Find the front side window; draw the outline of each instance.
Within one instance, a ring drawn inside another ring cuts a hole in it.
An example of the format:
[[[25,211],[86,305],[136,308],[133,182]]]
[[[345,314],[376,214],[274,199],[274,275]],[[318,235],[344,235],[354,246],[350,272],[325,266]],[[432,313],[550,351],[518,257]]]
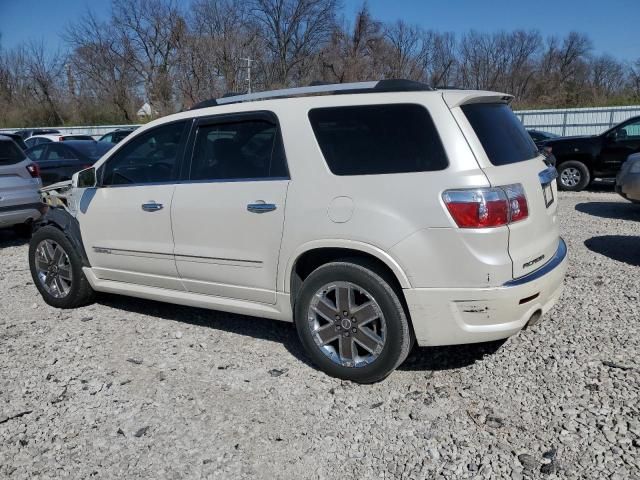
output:
[[[183,144],[188,122],[180,121],[156,127],[136,137],[126,144],[100,168],[101,186],[121,185],[170,182],[179,180],[180,166]]]
[[[218,180],[283,178],[288,176],[284,154],[277,125],[269,121],[256,119],[224,123],[205,124],[198,127],[194,146],[190,176],[190,180]]]
[[[391,104],[320,108],[309,111],[309,118],[318,143],[329,168],[336,175],[364,175],[435,171],[447,168],[448,162],[442,143],[429,113],[424,107],[412,104]]]
[[[629,140],[635,141],[640,139],[640,119],[629,123],[618,128],[614,131],[616,140],[620,141]]]

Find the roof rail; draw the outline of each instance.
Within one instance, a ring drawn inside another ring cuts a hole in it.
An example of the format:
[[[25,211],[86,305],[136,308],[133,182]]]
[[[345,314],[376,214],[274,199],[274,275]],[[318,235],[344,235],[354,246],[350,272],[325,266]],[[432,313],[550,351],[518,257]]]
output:
[[[250,101],[292,97],[304,95],[323,94],[372,93],[414,91],[432,91],[433,89],[427,85],[416,81],[396,79],[386,79],[388,80],[347,83],[331,84],[323,84],[315,83],[310,86],[284,89],[245,94],[225,96],[217,99],[209,99],[194,105],[191,109],[195,109]]]

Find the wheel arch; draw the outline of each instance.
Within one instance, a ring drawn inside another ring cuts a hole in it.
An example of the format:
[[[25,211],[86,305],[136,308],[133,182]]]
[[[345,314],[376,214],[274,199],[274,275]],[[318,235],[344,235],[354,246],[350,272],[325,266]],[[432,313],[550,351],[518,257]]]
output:
[[[91,267],[88,259],[81,236],[80,227],[77,219],[68,212],[62,208],[54,207],[49,207],[46,213],[37,223],[34,231],[45,226],[52,226],[62,231],[79,254],[83,263],[83,267]]]
[[[290,294],[293,305],[303,279],[314,270],[322,265],[339,259],[350,258],[361,258],[374,263],[394,280],[401,289],[411,287],[409,279],[402,268],[392,257],[382,250],[372,245],[360,242],[341,240],[330,240],[326,241],[316,241],[306,244],[295,251],[288,262],[283,281],[283,290]]]

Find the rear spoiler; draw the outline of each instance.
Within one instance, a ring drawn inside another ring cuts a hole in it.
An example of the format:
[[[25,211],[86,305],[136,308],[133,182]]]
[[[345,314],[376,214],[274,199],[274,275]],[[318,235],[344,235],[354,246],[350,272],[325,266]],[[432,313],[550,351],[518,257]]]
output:
[[[505,93],[471,90],[451,90],[443,92],[443,98],[450,109],[451,108],[459,107],[463,105],[479,103],[499,103],[510,104],[514,97]]]

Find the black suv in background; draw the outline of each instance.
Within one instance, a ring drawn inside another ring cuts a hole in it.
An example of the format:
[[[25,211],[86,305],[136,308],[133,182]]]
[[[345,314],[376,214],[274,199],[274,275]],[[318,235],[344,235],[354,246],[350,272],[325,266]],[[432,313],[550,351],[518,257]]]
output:
[[[629,119],[613,127],[601,134],[593,136],[565,137],[548,140],[542,143],[542,147],[551,147],[552,152],[556,159],[556,164],[559,175],[558,180],[559,189],[574,191],[580,191],[587,187],[595,177],[614,178],[629,155],[640,152],[640,116]]]

